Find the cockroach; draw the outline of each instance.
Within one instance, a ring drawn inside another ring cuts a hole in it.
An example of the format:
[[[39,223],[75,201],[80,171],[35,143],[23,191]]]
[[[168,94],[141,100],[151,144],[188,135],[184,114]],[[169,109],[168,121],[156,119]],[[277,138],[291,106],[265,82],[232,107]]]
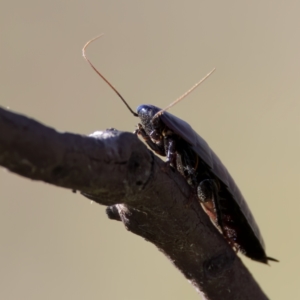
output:
[[[203,138],[195,132],[189,124],[166,111],[168,109],[175,104],[180,101],[210,76],[214,69],[184,94],[164,109],[151,105],[140,105],[137,109],[137,113],[133,111],[125,100],[112,84],[97,70],[86,56],[85,51],[88,45],[93,41],[101,36],[100,35],[86,43],[82,51],[85,59],[95,71],[113,90],[120,98],[135,117],[139,117],[141,122],[138,126],[136,133],[143,138],[146,143],[153,151],[162,156],[167,156],[167,164],[176,169],[182,174],[197,195],[200,203],[206,213],[212,222],[219,231],[236,252],[239,251],[251,259],[266,264],[270,261],[279,261],[266,255],[264,242],[258,227],[250,210],[245,200],[238,187],[226,168],[222,163],[218,157]]]

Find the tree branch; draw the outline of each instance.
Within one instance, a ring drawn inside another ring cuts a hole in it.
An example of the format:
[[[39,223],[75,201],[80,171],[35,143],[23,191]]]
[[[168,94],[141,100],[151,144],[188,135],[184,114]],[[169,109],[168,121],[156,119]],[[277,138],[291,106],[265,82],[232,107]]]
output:
[[[267,298],[244,265],[231,248],[211,223],[201,208],[183,177],[177,172],[168,167],[145,146],[134,134],[121,132],[112,129],[95,133],[89,137],[70,133],[60,133],[33,120],[0,108],[0,164],[11,171],[31,179],[44,181],[51,184],[75,190],[79,190],[82,194],[100,204],[108,206],[107,211],[109,218],[122,221],[128,230],[155,244],[174,264],[206,299],[216,300],[251,299],[261,300]]]

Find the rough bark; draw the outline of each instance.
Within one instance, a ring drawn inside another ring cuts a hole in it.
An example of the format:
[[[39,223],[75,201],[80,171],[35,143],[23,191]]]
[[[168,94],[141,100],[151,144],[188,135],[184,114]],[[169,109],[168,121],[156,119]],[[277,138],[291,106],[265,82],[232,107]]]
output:
[[[40,180],[58,186],[82,192],[82,194],[100,204],[108,206],[107,211],[108,217],[122,222],[128,230],[142,237],[156,245],[184,275],[206,299],[216,300],[251,299],[261,300],[267,298],[244,265],[231,248],[211,223],[199,205],[184,178],[152,153],[134,134],[116,131],[112,129],[95,133],[89,137],[70,133],[60,133],[33,120],[0,108],[0,165],[15,173],[34,180]]]

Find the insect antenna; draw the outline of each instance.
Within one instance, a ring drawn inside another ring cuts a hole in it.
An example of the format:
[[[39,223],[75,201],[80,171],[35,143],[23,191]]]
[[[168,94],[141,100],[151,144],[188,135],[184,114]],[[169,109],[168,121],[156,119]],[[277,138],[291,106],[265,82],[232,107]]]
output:
[[[82,50],[82,54],[84,58],[98,75],[109,85],[112,90],[116,93],[126,106],[129,110],[134,116],[138,116],[138,114],[132,110],[128,103],[125,100],[122,96],[112,84],[98,71],[87,57],[86,54],[86,49],[88,45],[94,41],[104,35],[102,34],[88,41],[84,46]]]
[[[153,117],[153,119],[158,117],[173,106],[175,105],[182,100],[194,90],[203,82],[217,69],[215,68],[214,67],[211,71],[198,82],[182,95],[170,104],[165,108],[156,113]]]

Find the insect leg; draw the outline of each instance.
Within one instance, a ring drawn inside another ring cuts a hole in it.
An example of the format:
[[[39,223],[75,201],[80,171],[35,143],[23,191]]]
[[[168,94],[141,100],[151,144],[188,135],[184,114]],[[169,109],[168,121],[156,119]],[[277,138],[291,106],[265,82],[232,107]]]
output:
[[[172,166],[175,168],[177,167],[177,147],[175,139],[174,140],[173,136],[167,136],[164,136],[164,140],[165,154],[167,157],[167,162]]]
[[[197,192],[199,200],[204,203],[210,201],[211,201],[215,198],[218,191],[218,190],[217,186],[214,180],[210,179],[203,179],[199,184],[197,188]]]
[[[144,129],[141,124],[138,124],[138,129],[134,132],[139,135],[140,135],[148,146],[154,151],[158,154],[162,156],[166,156],[164,146],[163,146],[159,144],[154,143]]]
[[[197,187],[197,193],[200,203],[205,211],[212,221],[223,234],[222,215],[219,203],[218,188],[216,181],[212,179],[205,179],[201,181]]]

